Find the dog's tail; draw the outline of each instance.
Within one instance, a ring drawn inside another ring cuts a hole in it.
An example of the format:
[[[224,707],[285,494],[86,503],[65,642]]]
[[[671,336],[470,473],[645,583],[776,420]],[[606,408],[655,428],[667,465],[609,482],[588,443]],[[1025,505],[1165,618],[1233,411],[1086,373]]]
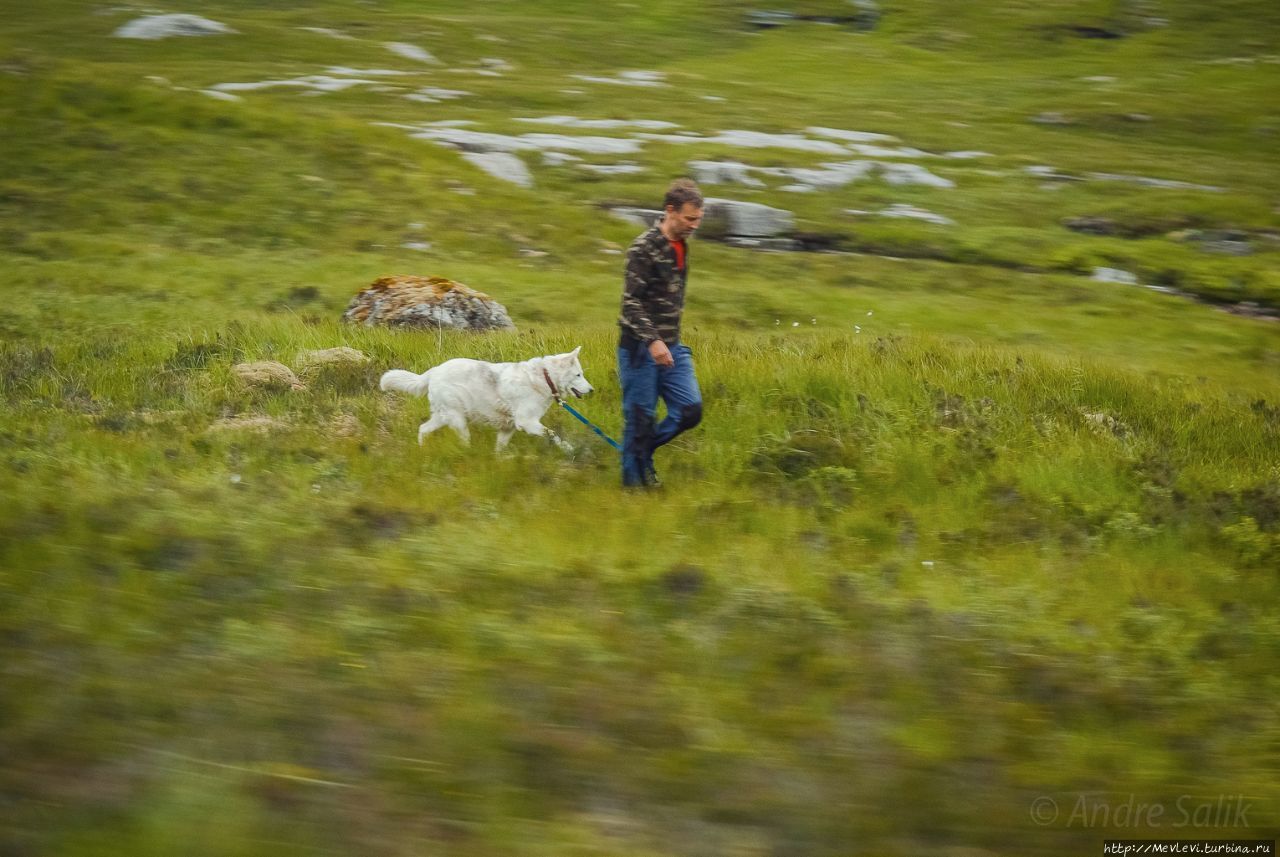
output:
[[[382,391],[398,391],[417,396],[423,396],[428,392],[430,371],[420,375],[402,369],[393,369],[386,372],[381,376],[380,387]]]

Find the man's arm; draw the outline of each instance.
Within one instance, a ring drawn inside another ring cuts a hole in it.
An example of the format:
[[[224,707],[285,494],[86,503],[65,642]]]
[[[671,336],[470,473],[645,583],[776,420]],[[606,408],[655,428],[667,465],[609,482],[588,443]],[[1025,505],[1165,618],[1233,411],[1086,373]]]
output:
[[[647,314],[642,298],[647,292],[652,271],[651,263],[641,249],[633,246],[628,252],[624,276],[624,285],[622,301],[622,315],[633,336],[647,344],[659,339],[655,325]]]
[[[664,368],[674,366],[674,361],[667,346],[659,337],[655,326],[648,316],[641,298],[647,293],[652,272],[652,263],[640,248],[632,247],[628,254],[624,278],[624,291],[622,305],[622,313],[634,336],[646,344],[656,364]]]

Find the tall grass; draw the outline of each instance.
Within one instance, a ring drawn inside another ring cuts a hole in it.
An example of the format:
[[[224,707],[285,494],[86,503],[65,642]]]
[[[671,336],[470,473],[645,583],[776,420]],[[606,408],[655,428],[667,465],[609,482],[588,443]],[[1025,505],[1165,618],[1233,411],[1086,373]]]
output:
[[[0,854],[208,854],[1083,854],[1107,836],[1272,835],[1277,827],[1277,562],[1280,558],[1280,349],[1276,327],[1166,295],[1087,280],[1094,266],[1112,266],[1222,302],[1276,302],[1273,3],[1160,4],[1169,27],[1144,22],[1136,4],[890,4],[870,34],[800,22],[763,34],[746,28],[743,3],[411,3],[203,4],[239,36],[143,43],[109,38],[133,10],[55,0],[8,14],[0,44],[0,754]],[[597,394],[580,407],[615,437],[622,427],[613,359],[621,250],[637,230],[603,213],[605,204],[645,205],[694,158],[734,157],[761,166],[819,166],[828,155],[654,142],[633,157],[643,175],[602,176],[529,158],[537,189],[510,187],[393,125],[447,120],[514,135],[547,114],[668,120],[704,135],[731,128],[790,133],[817,126],[884,132],[931,151],[984,150],[989,158],[927,160],[955,190],[862,183],[813,195],[725,185],[708,192],[792,209],[800,229],[829,236],[844,254],[763,254],[698,241],[685,325],[706,400],[706,422],[658,454],[665,492],[622,494],[613,452],[559,410],[547,417],[577,447],[571,455],[523,435],[500,457],[485,429],[465,448],[448,432],[414,443],[427,404],[378,392],[378,373],[461,356],[513,361],[579,346]],[[445,274],[503,300],[521,332],[483,337],[342,327],[336,320],[353,292],[387,273]],[[228,104],[198,92],[213,84],[405,64],[385,43],[410,40],[440,56],[382,92],[265,90]],[[368,365],[305,376],[305,391],[246,388],[232,367],[337,345],[361,349]],[[1220,185],[1223,193],[1037,179],[1022,168],[1039,164]],[[1178,805],[1243,794],[1253,808],[1239,826],[1174,828]],[[1165,827],[1068,818],[1076,804],[1127,800],[1166,807]],[[948,215],[954,228],[854,215],[903,201]],[[664,70],[670,87],[625,89],[578,80],[631,68]],[[400,97],[423,84],[471,91],[458,101],[427,106]],[[1063,223],[1080,215],[1109,219],[1114,236],[1078,235]],[[780,6],[809,16],[849,12],[848,3],[807,0]],[[1250,256],[1212,253],[1219,232],[1245,236]],[[1078,40],[1072,27],[1120,28],[1125,39]],[[474,74],[485,56],[513,63],[503,78]],[[1047,796],[1063,813],[1047,826],[1031,810]],[[1027,120],[1049,110],[1075,124],[1047,127]],[[302,28],[331,26],[357,38],[340,41]]]
[[[2,473],[3,617],[11,693],[6,695],[8,787],[74,810],[37,836],[38,803],[18,802],[10,815],[31,844],[65,853],[161,853],[217,816],[238,819],[201,839],[206,854],[239,854],[276,837],[288,845],[404,853],[446,842],[461,854],[581,848],[584,853],[690,853],[736,847],[831,853],[868,831],[887,853],[910,853],[942,829],[998,850],[1002,836],[1025,835],[1029,794],[1118,786],[1157,801],[1174,782],[1228,785],[1269,798],[1254,742],[1268,740],[1273,678],[1255,648],[1275,639],[1277,481],[1275,416],[1238,397],[1161,384],[1105,366],[918,337],[858,340],[839,335],[704,335],[692,340],[707,401],[707,423],[659,455],[668,491],[621,495],[612,454],[564,414],[557,428],[580,447],[571,457],[526,436],[497,458],[482,431],[469,449],[444,433],[413,444],[425,405],[376,392],[377,372],[463,354],[503,361],[583,343],[588,375],[601,391],[582,407],[615,432],[619,397],[611,375],[612,332],[562,328],[490,338],[354,330],[284,321],[235,326],[211,336],[127,343],[100,338],[44,350],[10,344],[1,351],[9,415]],[[229,372],[232,361],[289,356],[339,338],[374,357],[365,374],[314,380],[306,392],[260,393],[238,387]],[[266,414],[279,421],[266,434],[214,428],[221,417]],[[1023,842],[1034,853],[1056,853],[1078,833],[1059,828]],[[336,434],[337,414],[354,416],[354,434]],[[1219,728],[1222,717],[1254,724],[1247,732]]]

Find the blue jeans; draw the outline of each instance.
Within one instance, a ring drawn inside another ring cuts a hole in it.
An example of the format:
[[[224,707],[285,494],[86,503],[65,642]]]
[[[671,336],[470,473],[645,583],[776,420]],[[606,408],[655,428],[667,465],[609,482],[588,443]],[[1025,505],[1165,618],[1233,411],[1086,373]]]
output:
[[[674,366],[663,368],[658,366],[649,352],[647,343],[637,343],[633,349],[618,347],[619,376],[621,380],[625,428],[622,447],[622,481],[625,486],[643,485],[653,470],[653,452],[658,448],[699,423],[702,415],[702,398],[695,375],[691,349],[679,343],[668,343],[674,362]],[[659,423],[655,422],[656,408],[659,397],[666,404],[666,417]]]

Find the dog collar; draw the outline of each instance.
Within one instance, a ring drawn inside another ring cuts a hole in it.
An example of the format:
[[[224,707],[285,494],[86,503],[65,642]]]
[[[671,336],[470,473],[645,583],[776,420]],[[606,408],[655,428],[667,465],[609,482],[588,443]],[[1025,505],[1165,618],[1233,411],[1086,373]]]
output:
[[[552,393],[553,397],[559,402],[561,398],[559,392],[552,380],[544,365],[542,368],[542,372],[545,380]]]

